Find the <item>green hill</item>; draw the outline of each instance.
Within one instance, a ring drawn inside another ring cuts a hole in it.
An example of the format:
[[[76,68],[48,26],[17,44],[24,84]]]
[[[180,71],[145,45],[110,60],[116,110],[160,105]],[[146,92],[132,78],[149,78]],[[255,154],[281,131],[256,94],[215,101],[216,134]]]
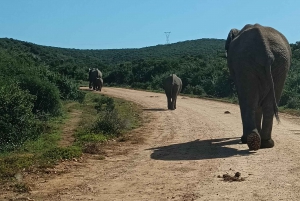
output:
[[[49,66],[50,70],[70,77],[79,80],[86,80],[88,68],[98,68],[103,71],[105,83],[108,84],[127,85],[140,88],[149,89],[160,89],[160,82],[163,76],[169,73],[175,73],[182,77],[184,84],[184,91],[187,86],[186,92],[191,93],[202,94],[208,92],[209,95],[216,95],[221,92],[216,91],[209,86],[211,81],[218,82],[217,74],[227,74],[225,59],[221,57],[224,55],[224,40],[214,39],[203,39],[187,41],[166,45],[160,45],[136,49],[120,49],[98,50],[84,50],[63,48],[43,46],[17,40],[4,38],[0,40],[0,49],[12,51],[18,54],[25,55],[36,62]],[[211,74],[212,69],[216,72]],[[217,73],[216,69],[221,70]],[[202,90],[203,87],[207,89]]]

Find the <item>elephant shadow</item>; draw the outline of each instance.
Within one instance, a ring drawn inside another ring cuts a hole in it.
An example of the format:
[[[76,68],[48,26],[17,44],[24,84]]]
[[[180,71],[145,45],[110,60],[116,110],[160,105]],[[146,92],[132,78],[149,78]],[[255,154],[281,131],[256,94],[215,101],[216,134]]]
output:
[[[184,143],[168,145],[169,146],[155,147],[146,150],[153,150],[153,153],[151,154],[151,158],[157,160],[164,160],[168,161],[177,160],[202,160],[206,159],[225,158],[235,156],[240,156],[249,155],[253,153],[247,149],[245,150],[239,150],[234,148],[226,147],[224,146],[229,145],[237,144],[240,142],[240,138],[220,138],[222,139],[201,140],[197,140]]]
[[[145,108],[142,110],[147,111],[167,111],[167,109],[161,108]]]

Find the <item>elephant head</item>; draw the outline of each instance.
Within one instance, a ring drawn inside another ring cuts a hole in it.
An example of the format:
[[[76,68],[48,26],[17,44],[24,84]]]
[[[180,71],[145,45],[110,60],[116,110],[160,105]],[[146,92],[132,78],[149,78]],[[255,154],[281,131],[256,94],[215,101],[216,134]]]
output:
[[[227,58],[227,55],[231,41],[235,38],[236,38],[240,31],[241,30],[235,29],[231,29],[228,35],[225,45],[225,54]]]

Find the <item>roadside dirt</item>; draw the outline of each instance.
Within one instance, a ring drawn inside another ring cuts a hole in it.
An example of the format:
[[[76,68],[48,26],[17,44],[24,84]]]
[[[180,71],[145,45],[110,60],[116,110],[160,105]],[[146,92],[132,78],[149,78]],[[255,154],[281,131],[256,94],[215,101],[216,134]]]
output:
[[[19,198],[39,200],[122,200],[183,200],[187,201],[192,200],[300,200],[300,143],[300,121],[298,117],[280,114],[281,124],[274,123],[273,132],[275,147],[271,149],[263,149],[256,152],[249,152],[247,146],[239,143],[242,129],[239,107],[236,105],[225,103],[179,96],[177,103],[177,109],[173,111],[166,110],[167,101],[164,94],[153,93],[119,88],[104,88],[101,93],[135,102],[143,106],[146,118],[144,126],[135,130],[130,134],[144,139],[143,143],[136,143],[136,141],[129,141],[107,145],[104,160],[98,160],[97,155],[87,157],[86,161],[72,161],[67,173],[48,179],[36,179],[30,194],[15,195],[11,200]],[[225,174],[234,175],[238,172],[244,181],[234,182],[225,181],[219,176]]]
[[[75,139],[73,135],[77,127],[79,122],[81,119],[81,111],[77,110],[72,110],[70,113],[70,118],[66,123],[64,126],[62,134],[62,138],[59,144],[62,147],[66,147],[72,145]]]

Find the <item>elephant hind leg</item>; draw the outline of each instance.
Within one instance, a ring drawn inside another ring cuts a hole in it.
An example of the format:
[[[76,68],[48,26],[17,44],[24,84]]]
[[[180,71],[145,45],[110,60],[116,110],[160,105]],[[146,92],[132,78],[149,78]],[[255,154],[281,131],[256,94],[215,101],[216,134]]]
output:
[[[170,97],[167,97],[167,99],[168,109],[171,110],[172,108],[172,101]]]
[[[261,132],[261,129],[262,125],[261,127],[262,121],[262,108],[260,107],[258,107],[255,112],[255,115],[256,127],[259,133]]]
[[[275,144],[273,140],[271,139],[267,140],[261,140],[261,146],[260,147],[261,149],[266,148],[270,148],[274,147]]]
[[[180,86],[176,85],[174,85],[172,89],[172,101],[173,109],[176,109],[176,106],[177,98]]]
[[[247,136],[247,144],[250,150],[258,150],[261,146],[261,138],[259,134],[255,132],[253,132]]]
[[[272,93],[269,93],[265,99],[263,103],[262,112],[263,114],[262,129],[260,133],[262,142],[261,143],[261,148],[270,148],[274,147],[274,142],[271,137],[272,130],[273,124],[274,113],[273,106],[272,98],[273,100]]]

